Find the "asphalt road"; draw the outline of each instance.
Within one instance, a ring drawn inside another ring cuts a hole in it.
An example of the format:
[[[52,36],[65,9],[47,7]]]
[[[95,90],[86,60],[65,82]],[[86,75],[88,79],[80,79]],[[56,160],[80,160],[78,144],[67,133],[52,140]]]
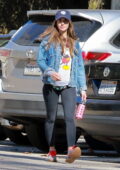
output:
[[[37,148],[29,146],[18,146],[8,140],[2,141],[0,143],[0,170],[74,170],[78,169],[83,170],[116,170],[120,169],[120,158],[116,151],[94,151],[94,153],[90,151],[88,147],[85,143],[83,139],[79,139],[79,145],[81,146],[82,150],[82,156],[72,164],[65,163],[65,159],[66,155],[62,154],[58,156],[58,162],[56,163],[52,163],[47,161],[47,158],[45,153],[40,152]]]

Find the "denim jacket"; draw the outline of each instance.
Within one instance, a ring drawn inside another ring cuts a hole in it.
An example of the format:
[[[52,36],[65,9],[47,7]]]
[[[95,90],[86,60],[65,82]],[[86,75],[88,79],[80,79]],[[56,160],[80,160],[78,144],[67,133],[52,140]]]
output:
[[[61,49],[62,50],[60,45],[56,46],[53,44],[51,44],[49,48],[46,48],[47,41],[48,39],[46,38],[44,39],[43,39],[40,45],[39,49],[39,53],[37,57],[37,61],[38,65],[43,73],[43,81],[45,84],[49,84],[54,85],[55,83],[56,82],[52,79],[51,79],[50,75],[53,71],[58,72],[61,58],[62,57],[61,53]],[[77,40],[75,43],[74,51],[74,55],[72,59],[71,73],[70,77],[70,81],[68,85],[68,86],[72,87],[76,87],[78,93],[79,93],[84,90],[87,90],[86,81],[84,65],[81,53],[81,49],[80,48],[79,43]]]

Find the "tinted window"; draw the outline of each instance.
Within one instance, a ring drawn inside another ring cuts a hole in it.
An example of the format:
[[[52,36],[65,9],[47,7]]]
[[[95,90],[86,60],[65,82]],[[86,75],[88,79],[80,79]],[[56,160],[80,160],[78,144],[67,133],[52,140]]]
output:
[[[113,38],[112,43],[112,44],[119,48],[120,48],[120,33],[119,33]]]
[[[0,40],[0,47],[1,47],[7,44],[9,40]]]
[[[83,21],[74,22],[75,31],[81,42],[83,42],[87,41],[87,40],[95,31],[101,27],[101,23],[94,21],[85,20]]]
[[[10,35],[6,34],[1,34],[0,37],[0,47],[1,47],[7,44],[11,37]]]
[[[20,45],[38,45],[40,44],[35,41],[42,32],[50,25],[51,25],[52,22],[44,22],[46,21],[38,22],[34,20],[30,20],[32,21],[27,22],[12,39],[14,42]],[[101,25],[100,23],[95,21],[83,20],[83,17],[82,20],[73,21],[74,27],[75,27],[75,31],[81,42],[85,42]]]
[[[45,29],[49,26],[47,25],[50,25],[50,23],[43,22],[45,23],[35,22],[30,21],[27,23],[22,27],[21,28],[19,31],[12,39],[14,42],[20,45],[36,45],[39,43],[35,43],[35,39],[38,38],[38,37],[44,30]]]

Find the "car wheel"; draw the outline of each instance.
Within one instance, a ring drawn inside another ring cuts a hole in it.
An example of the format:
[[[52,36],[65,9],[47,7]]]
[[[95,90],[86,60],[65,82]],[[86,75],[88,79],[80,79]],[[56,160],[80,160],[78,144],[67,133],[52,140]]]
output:
[[[120,142],[114,142],[112,143],[114,148],[117,152],[118,153],[120,154]]]
[[[40,124],[39,126],[35,124],[30,124],[26,126],[25,129],[28,136],[29,140],[33,146],[34,146],[41,150],[47,151],[48,149],[47,143],[45,139],[45,136],[43,124]]]
[[[5,140],[7,138],[4,130],[3,126],[0,125],[0,140]]]
[[[18,145],[30,145],[30,142],[26,134],[21,131],[17,130],[12,130],[8,128],[4,127],[4,130],[7,137],[13,142]]]
[[[84,135],[85,140],[86,142],[90,147],[91,148],[94,150],[112,150],[110,149],[114,150],[113,149],[112,145],[109,145],[96,139],[89,135]]]
[[[26,131],[28,135],[28,137],[32,145],[43,151],[48,152],[48,145],[45,137],[44,122],[43,122],[38,125],[34,124],[30,124],[29,126],[26,126]],[[65,129],[63,124],[59,123],[55,123],[57,124],[56,127],[56,133],[57,131],[55,139],[56,144],[55,145],[57,152],[62,153],[66,151],[67,151],[67,146],[66,133],[64,129]],[[77,130],[77,136],[76,141],[79,138],[80,134],[81,134],[79,130]]]

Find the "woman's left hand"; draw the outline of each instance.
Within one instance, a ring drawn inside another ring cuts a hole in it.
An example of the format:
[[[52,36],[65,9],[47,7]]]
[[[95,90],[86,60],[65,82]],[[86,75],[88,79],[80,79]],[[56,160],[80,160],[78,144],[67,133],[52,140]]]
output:
[[[86,91],[81,91],[81,95],[82,101],[85,101],[86,103],[87,97]]]

